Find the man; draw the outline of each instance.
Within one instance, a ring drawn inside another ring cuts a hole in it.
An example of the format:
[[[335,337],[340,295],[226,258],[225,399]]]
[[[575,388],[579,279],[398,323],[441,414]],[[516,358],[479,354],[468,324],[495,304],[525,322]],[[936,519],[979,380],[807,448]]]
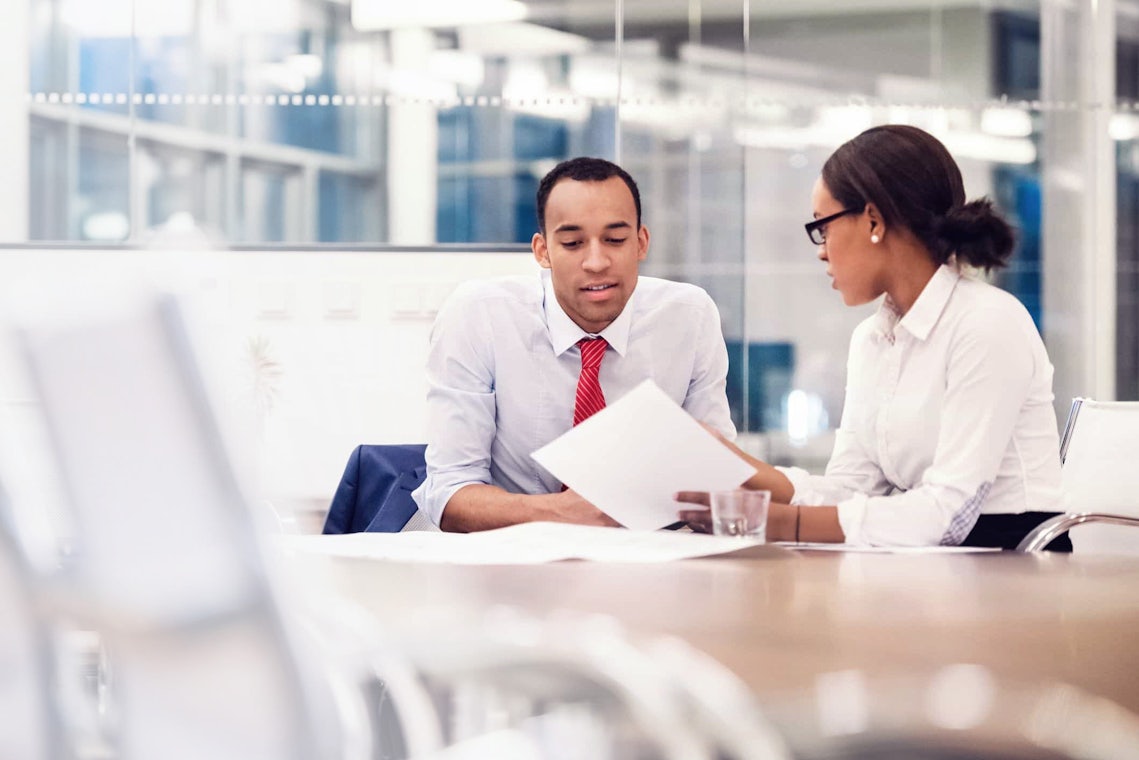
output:
[[[717,309],[708,295],[697,286],[638,276],[639,263],[647,257],[650,235],[641,222],[640,196],[635,182],[622,168],[598,158],[576,158],[557,165],[540,183],[537,196],[538,232],[532,238],[532,251],[542,271],[539,277],[508,277],[465,284],[448,300],[434,325],[427,367],[429,420],[426,482],[412,494],[420,509],[444,530],[463,532],[490,529],[533,520],[616,526],[613,520],[541,468],[529,455],[649,377],[693,416],[732,439],[735,434],[725,393],[727,358]]]

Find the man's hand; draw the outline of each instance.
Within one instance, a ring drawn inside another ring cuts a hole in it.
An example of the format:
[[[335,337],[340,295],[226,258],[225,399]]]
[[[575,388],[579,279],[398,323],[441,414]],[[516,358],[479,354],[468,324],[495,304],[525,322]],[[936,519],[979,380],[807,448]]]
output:
[[[549,494],[530,495],[509,493],[498,487],[484,484],[471,484],[460,489],[450,499],[441,518],[440,526],[444,531],[467,532],[495,529],[524,522],[537,521],[563,522],[587,525],[620,526],[617,522],[572,490]]]
[[[573,490],[567,490],[553,496],[546,505],[546,509],[539,519],[550,521],[610,527],[622,527],[621,525]]]

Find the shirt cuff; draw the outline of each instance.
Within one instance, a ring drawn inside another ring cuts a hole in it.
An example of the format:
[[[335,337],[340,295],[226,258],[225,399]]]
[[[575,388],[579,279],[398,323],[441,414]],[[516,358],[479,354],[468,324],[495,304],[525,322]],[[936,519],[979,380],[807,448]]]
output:
[[[839,503],[836,508],[839,522],[844,534],[844,542],[848,544],[866,544],[863,535],[863,527],[869,498],[863,494],[858,494]]]
[[[801,506],[808,505],[812,503],[809,499],[810,492],[807,484],[811,475],[805,470],[798,467],[792,467],[776,466],[775,469],[785,475],[791,483],[793,488],[793,492],[790,504],[794,506]]]
[[[469,481],[442,487],[436,486],[429,490],[430,476],[425,482],[412,492],[412,497],[422,513],[433,522],[436,527],[440,526],[442,516],[447,504],[455,492],[468,485],[479,483],[482,481]]]

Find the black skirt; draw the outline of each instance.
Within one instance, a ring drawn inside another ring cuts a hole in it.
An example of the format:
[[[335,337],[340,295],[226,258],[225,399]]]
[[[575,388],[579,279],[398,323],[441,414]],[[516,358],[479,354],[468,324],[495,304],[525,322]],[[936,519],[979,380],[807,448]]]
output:
[[[981,514],[974,527],[962,543],[963,546],[987,547],[998,547],[1004,549],[1015,549],[1022,539],[1033,529],[1046,520],[1056,516],[1061,513],[1041,512],[1028,512],[1017,514]],[[1072,552],[1072,545],[1068,535],[1064,533],[1052,541],[1045,547],[1045,551]]]

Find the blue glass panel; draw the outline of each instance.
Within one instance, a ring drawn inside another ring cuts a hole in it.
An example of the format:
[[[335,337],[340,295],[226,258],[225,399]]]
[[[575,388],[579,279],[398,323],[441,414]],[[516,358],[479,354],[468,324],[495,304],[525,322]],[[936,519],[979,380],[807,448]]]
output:
[[[737,429],[758,432],[785,428],[784,400],[791,391],[795,360],[795,346],[785,342],[754,342],[746,344],[738,340],[728,340],[727,344],[729,363],[727,382],[727,393],[733,421]],[[746,421],[744,410],[745,403],[744,370],[747,366]]]
[[[568,129],[565,122],[557,120],[525,115],[519,115],[514,118],[513,131],[513,152],[516,159],[529,160],[545,158],[565,158],[568,145]]]
[[[1017,246],[1008,268],[998,273],[995,279],[997,284],[1017,297],[1026,307],[1039,330],[1043,330],[1041,251],[1042,203],[1040,180],[1036,170],[999,167],[994,170],[995,195],[998,203],[1018,232]]]

